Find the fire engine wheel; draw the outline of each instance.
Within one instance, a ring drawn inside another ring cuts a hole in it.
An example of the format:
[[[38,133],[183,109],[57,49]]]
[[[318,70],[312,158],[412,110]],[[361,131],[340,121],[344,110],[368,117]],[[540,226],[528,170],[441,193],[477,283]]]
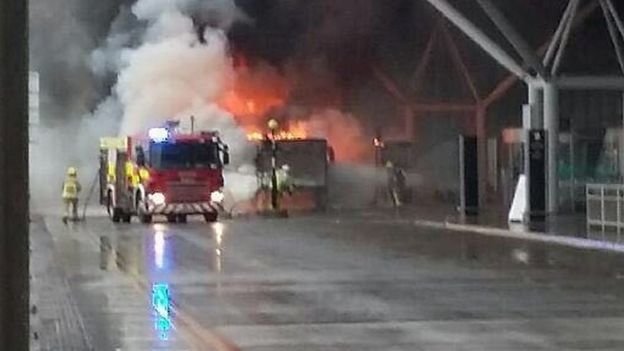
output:
[[[170,223],[175,223],[177,218],[176,219],[176,215],[167,215],[166,218],[167,218],[167,222]]]
[[[177,218],[178,223],[187,223],[187,215],[178,215]]]
[[[152,218],[153,219],[151,215],[143,214],[139,214],[139,218],[141,223],[146,224],[148,224],[152,222]]]
[[[152,222],[152,215],[147,214],[145,208],[146,208],[144,203],[143,205],[142,199],[140,194],[137,194],[136,199],[136,209],[140,222],[144,224],[148,224]]]
[[[126,223],[131,223],[131,221],[132,215],[128,213],[123,213],[122,218],[123,222]]]
[[[107,212],[112,222],[117,223],[121,222],[121,214],[120,210],[114,207],[113,205],[111,192],[109,192],[107,198]]]
[[[111,218],[112,222],[117,223],[119,223],[121,220],[121,215],[119,210],[117,209],[113,209],[112,211]]]
[[[216,212],[214,213],[208,213],[204,214],[204,217],[205,221],[209,223],[213,223],[217,221],[218,217],[218,213]]]

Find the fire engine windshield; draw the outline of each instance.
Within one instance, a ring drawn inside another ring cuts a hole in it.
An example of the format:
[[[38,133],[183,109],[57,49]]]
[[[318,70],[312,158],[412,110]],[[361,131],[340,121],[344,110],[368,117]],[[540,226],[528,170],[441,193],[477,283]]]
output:
[[[157,169],[179,169],[202,168],[209,168],[219,166],[220,162],[216,148],[213,143],[179,142],[177,143],[153,143],[150,147],[150,160],[151,166]]]

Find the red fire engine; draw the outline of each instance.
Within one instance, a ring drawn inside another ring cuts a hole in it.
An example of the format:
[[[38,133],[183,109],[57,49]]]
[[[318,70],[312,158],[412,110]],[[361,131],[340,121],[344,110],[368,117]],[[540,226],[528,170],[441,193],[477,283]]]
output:
[[[228,147],[221,141],[217,132],[203,132],[195,134],[183,134],[178,132],[176,123],[169,123],[167,127],[150,129],[147,136],[137,137],[102,138],[100,148],[100,202],[105,205],[112,222],[129,222],[135,214],[142,223],[150,223],[154,215],[164,215],[169,222],[186,222],[188,215],[203,215],[206,221],[213,222],[217,220],[219,210],[224,197],[222,190],[224,183],[222,171],[224,165],[229,163]]]

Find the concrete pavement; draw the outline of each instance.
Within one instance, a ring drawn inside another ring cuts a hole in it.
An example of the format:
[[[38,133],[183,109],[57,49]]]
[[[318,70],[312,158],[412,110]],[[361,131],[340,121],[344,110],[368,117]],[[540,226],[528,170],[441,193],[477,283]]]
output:
[[[581,273],[534,261],[523,242],[514,242],[503,250],[495,250],[501,243],[488,237],[476,243],[441,229],[417,227],[406,221],[387,222],[352,215],[299,217],[287,219],[243,219],[211,225],[196,221],[185,225],[113,225],[105,218],[91,218],[86,222],[65,228],[56,217],[47,217],[46,221],[84,321],[87,333],[96,350],[480,350],[624,350],[624,283],[611,274],[602,275]],[[153,287],[167,285],[171,295],[171,327],[163,328],[154,309]]]
[[[31,251],[30,262],[30,279],[31,293],[30,297],[31,325],[31,350],[58,350],[75,351],[92,350],[91,343],[86,332],[81,314],[78,308],[64,271],[59,264],[59,258],[51,236],[46,227],[42,217],[34,215],[34,220],[31,225],[30,232],[30,247]]]

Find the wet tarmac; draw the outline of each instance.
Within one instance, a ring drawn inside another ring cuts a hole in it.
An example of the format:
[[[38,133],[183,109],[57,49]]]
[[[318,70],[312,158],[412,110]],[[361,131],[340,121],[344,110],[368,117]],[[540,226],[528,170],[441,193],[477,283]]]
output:
[[[287,219],[242,219],[212,224],[191,221],[187,224],[114,225],[102,217],[65,227],[55,216],[45,219],[94,350],[508,350],[624,350],[624,280],[620,280],[619,269],[582,270],[583,262],[573,265],[564,263],[588,259],[574,251],[551,253],[547,246],[416,227],[408,222],[371,221],[364,216],[313,216]]]

